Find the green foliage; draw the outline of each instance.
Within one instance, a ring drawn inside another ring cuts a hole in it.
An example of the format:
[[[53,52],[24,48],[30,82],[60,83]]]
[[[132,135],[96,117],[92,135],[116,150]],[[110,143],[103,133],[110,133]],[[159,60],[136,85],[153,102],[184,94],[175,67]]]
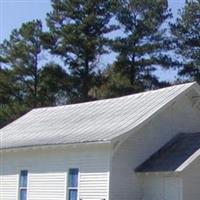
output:
[[[0,61],[1,65],[0,70],[0,126],[14,119],[32,108],[43,106],[50,106],[65,103],[67,102],[68,82],[69,77],[62,67],[53,63],[50,63],[40,67],[40,57],[43,49],[40,37],[42,32],[42,26],[39,20],[22,24],[21,28],[12,32],[9,40],[5,40],[0,46],[0,54],[1,52]]]
[[[121,73],[118,69],[118,66],[113,64],[114,65],[108,65],[106,69],[103,72],[100,77],[101,77],[100,84],[92,89],[90,92],[91,96],[92,96],[96,99],[102,99],[109,98],[118,97],[130,94],[130,91],[133,91],[134,88],[134,92],[140,92],[144,91],[144,83],[138,81],[137,84],[131,85],[129,78],[126,74]],[[155,76],[153,81],[152,79],[153,75],[151,75],[151,81],[145,83],[147,87],[148,85],[148,89],[155,89],[169,86],[170,84],[169,82],[163,81],[158,81],[156,77]]]
[[[70,86],[70,78],[69,76],[63,68],[57,64],[53,63],[47,63],[40,72],[39,79],[39,89],[38,94],[39,98],[40,106],[53,106],[57,105],[66,104],[68,101],[68,94],[71,87]]]
[[[174,42],[177,55],[178,53],[182,58],[180,60],[179,75],[183,77],[184,79],[195,80],[199,82],[200,84],[200,0],[194,0],[190,1],[186,1],[186,4],[183,10],[179,11],[179,17],[174,24],[171,25],[171,31],[174,37]]]
[[[30,110],[21,102],[11,102],[13,103],[5,104],[0,104],[0,128],[16,119],[27,112],[28,111]]]
[[[0,68],[0,128],[4,125],[5,125],[25,113],[28,109],[24,104],[22,100],[23,96],[21,91],[20,90],[20,89],[16,83],[16,79],[14,75],[12,70]]]
[[[0,105],[5,104],[10,101],[14,99],[19,100],[21,100],[21,97],[19,89],[15,83],[16,81],[14,76],[13,75],[12,71],[8,69],[4,69],[0,68]]]
[[[11,34],[9,40],[5,40],[0,47],[0,51],[3,62],[1,63],[5,63],[7,68],[11,70],[15,80],[15,84],[20,91],[27,104],[32,107],[37,106],[37,99],[38,81],[39,67],[38,65],[39,55],[41,52],[42,48],[41,44],[40,35],[42,31],[42,23],[38,20],[22,24],[21,28],[18,30],[14,30]]]
[[[114,65],[109,65],[103,72],[101,75],[101,78],[100,85],[93,88],[92,89],[90,92],[91,96],[92,96],[96,99],[103,99],[107,98],[118,97],[124,95],[129,94],[129,90],[131,89],[131,85],[127,77],[125,76],[121,73],[116,71]]]
[[[69,70],[72,77],[73,89],[71,93],[71,101],[87,101],[91,98],[89,94],[90,89],[93,87],[94,83],[93,81],[95,77],[99,56],[107,52],[106,46],[108,42],[105,35],[113,30],[115,28],[109,24],[112,16],[111,10],[113,5],[112,1],[98,0],[92,0],[88,1],[82,0],[52,0],[53,11],[47,15],[47,24],[51,32],[43,34],[44,46],[50,49],[52,54],[60,56],[65,62]]]
[[[162,23],[171,16],[168,7],[167,0],[119,0],[119,5],[116,14],[116,16],[124,33],[124,36],[120,37],[113,41],[113,50],[118,53],[117,60],[115,63],[117,71],[121,73],[128,78],[131,86],[129,89],[128,87],[129,93],[141,91],[148,89],[153,85],[151,84],[156,84],[155,87],[159,87],[157,78],[153,74],[156,70],[156,65],[158,65],[165,68],[170,66],[172,61],[164,54],[168,48],[168,41],[164,33],[166,30],[161,28]]]

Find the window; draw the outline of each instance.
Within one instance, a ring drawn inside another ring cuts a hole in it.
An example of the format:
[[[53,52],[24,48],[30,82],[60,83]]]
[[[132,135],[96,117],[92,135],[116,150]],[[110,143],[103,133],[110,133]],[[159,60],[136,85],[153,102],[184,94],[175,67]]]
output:
[[[78,177],[79,169],[69,169],[68,182],[68,190],[69,200],[77,200],[78,194]]]
[[[27,200],[27,185],[28,175],[28,171],[26,170],[22,170],[20,173],[19,188],[19,200]]]

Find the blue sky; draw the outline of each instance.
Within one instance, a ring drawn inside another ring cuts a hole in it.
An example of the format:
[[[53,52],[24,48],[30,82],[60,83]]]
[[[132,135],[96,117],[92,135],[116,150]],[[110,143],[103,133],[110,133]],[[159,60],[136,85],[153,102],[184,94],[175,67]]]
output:
[[[29,21],[35,19],[41,19],[44,23],[45,21],[46,13],[50,11],[51,7],[50,0],[0,0],[0,42],[4,41],[3,40],[8,38],[11,31],[15,28],[19,28],[21,25],[21,23]],[[169,6],[172,10],[174,17],[176,17],[178,9],[182,8],[184,5],[185,0],[169,0]],[[159,76],[163,79],[173,80],[175,73],[172,71],[167,70],[169,71],[159,71]],[[102,64],[106,65],[105,64],[113,61],[114,57],[114,55],[112,54],[108,56],[102,58]]]

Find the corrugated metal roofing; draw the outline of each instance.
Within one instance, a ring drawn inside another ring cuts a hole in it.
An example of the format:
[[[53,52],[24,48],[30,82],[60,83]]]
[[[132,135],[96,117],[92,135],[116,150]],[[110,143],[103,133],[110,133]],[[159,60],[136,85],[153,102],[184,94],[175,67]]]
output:
[[[110,141],[115,138],[122,135],[135,128],[158,111],[164,106],[186,90],[194,86],[196,83],[190,83],[147,92],[127,96],[123,97],[78,104],[54,107],[34,109],[17,120],[0,130],[0,134],[1,140],[0,149],[9,148],[14,148],[30,146],[61,144],[68,144],[90,142]]]
[[[165,172],[180,171],[184,169],[184,167],[180,167],[186,162],[188,163],[183,166],[187,166],[190,162],[187,162],[189,158],[191,158],[195,152],[197,152],[200,148],[200,133],[195,133],[191,134],[180,134],[174,138],[167,144],[152,156],[149,159],[136,169],[136,172]]]

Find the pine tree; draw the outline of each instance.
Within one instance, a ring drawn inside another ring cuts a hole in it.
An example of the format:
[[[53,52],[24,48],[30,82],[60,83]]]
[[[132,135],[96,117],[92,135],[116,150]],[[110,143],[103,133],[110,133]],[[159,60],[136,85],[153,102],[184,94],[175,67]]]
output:
[[[5,40],[0,46],[1,57],[2,57],[6,66],[7,67],[12,70],[16,80],[15,83],[20,89],[20,91],[23,96],[23,98],[29,106],[33,107],[37,107],[38,84],[39,64],[39,56],[42,50],[42,46],[40,38],[40,34],[42,33],[42,26],[41,21],[37,20],[26,23],[22,24],[21,28],[18,30],[15,29],[11,34],[9,40]]]
[[[15,78],[13,75],[12,70],[8,69],[5,69],[0,67],[0,128],[18,117],[27,111],[27,107],[23,104],[22,97],[22,95],[18,87],[17,87]]]
[[[178,67],[180,77],[184,80],[195,80],[199,82],[200,84],[200,0],[190,0],[192,1],[187,0],[185,6],[183,9],[179,11],[179,16],[174,24],[171,25],[171,31],[173,35],[174,39],[174,47],[176,51],[177,54],[181,56],[179,60],[180,64],[179,69]]]
[[[69,88],[69,77],[66,71],[60,66],[54,63],[48,63],[41,66],[40,59],[42,50],[43,52],[42,42],[40,38],[42,31],[42,25],[40,21],[36,20],[22,24],[21,28],[12,32],[9,39],[4,41],[0,46],[0,119],[0,126],[4,125],[32,108],[44,106],[49,106],[66,103],[68,99],[67,95]]]
[[[96,99],[102,99],[109,98],[118,97],[130,94],[132,92],[136,92],[136,90],[133,91],[133,86],[131,85],[129,77],[125,74],[121,73],[121,71],[117,69],[116,65],[114,64],[107,66],[100,75],[99,78],[100,79],[97,86],[93,88],[92,89],[90,93],[91,93],[91,96]],[[158,81],[156,77],[155,76],[154,81],[152,84],[152,88],[149,85],[148,89],[154,89],[155,84],[156,85],[160,87],[166,87],[170,85],[170,83],[165,81]]]
[[[156,88],[161,86],[157,78],[154,74],[158,66],[168,68],[171,64],[171,59],[167,57],[166,53],[168,48],[168,40],[165,34],[166,30],[162,28],[163,23],[171,16],[168,6],[167,0],[118,0],[119,5],[116,11],[116,18],[118,21],[122,30],[123,30],[123,34],[121,37],[117,37],[113,42],[112,46],[114,51],[118,54],[117,59],[114,65],[116,71],[120,72],[124,76],[129,80],[127,87],[130,93],[142,91],[148,89]],[[127,92],[125,90],[125,95]],[[122,94],[124,94],[122,90]]]
[[[69,93],[71,86],[71,79],[70,77],[64,69],[59,65],[55,63],[51,62],[52,63],[47,63],[41,70],[39,76],[39,89],[38,93],[40,105],[43,106],[51,106],[67,104],[68,102],[69,97]]]
[[[98,0],[91,0],[87,1],[83,0],[52,0],[53,11],[47,15],[47,22],[50,32],[43,35],[45,47],[50,49],[52,54],[56,55],[62,58],[65,62],[71,75],[73,84],[70,97],[72,102],[83,101],[87,101],[91,99],[89,92],[94,85],[94,81],[99,57],[108,51],[106,46],[107,42],[105,35],[111,32],[115,27],[109,24],[112,17],[112,1]]]

